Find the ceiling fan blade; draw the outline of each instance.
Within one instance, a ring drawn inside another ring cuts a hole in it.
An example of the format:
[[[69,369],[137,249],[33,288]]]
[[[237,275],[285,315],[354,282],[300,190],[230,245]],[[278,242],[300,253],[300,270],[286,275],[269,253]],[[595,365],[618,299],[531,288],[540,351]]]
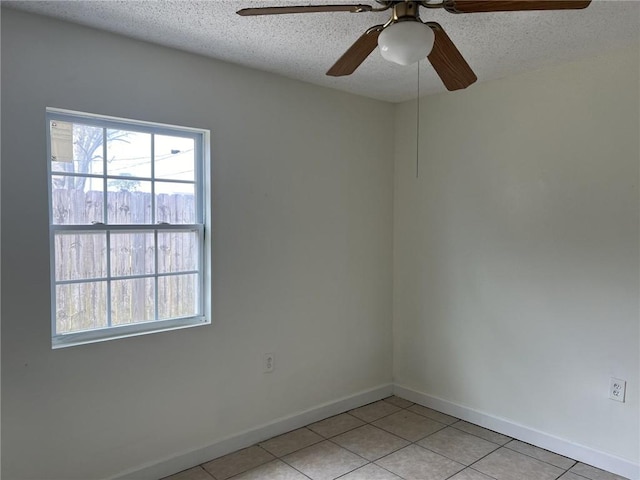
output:
[[[447,89],[451,91],[463,89],[474,83],[478,78],[441,26],[434,22],[427,22],[427,25],[434,31],[435,37],[434,47],[428,57],[430,62]]]
[[[444,4],[444,8],[451,13],[501,12],[508,11],[554,10],[575,9],[583,9],[589,6],[592,0],[445,0]]]
[[[347,12],[356,13],[372,11],[373,7],[369,5],[355,4],[347,5],[344,4],[340,5],[317,5],[295,6],[268,7],[248,8],[237,11],[237,14],[243,16],[268,15],[305,13],[328,12]]]
[[[377,25],[367,30],[338,60],[327,72],[326,75],[331,76],[344,76],[352,74],[370,54],[377,46],[378,36],[385,26],[381,25]]]

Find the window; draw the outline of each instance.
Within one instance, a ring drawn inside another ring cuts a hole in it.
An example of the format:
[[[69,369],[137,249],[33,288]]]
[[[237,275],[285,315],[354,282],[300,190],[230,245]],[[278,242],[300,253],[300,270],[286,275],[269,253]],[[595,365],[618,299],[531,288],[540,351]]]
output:
[[[208,292],[209,239],[206,226],[208,182],[206,158],[209,138],[209,131],[100,116],[57,109],[47,109],[52,311],[52,343],[55,348],[210,323]]]

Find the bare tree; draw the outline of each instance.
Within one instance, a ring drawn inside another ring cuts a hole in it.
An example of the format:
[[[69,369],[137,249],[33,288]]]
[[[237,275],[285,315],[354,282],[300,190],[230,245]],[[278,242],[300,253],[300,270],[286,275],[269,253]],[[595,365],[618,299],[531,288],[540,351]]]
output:
[[[74,161],[66,163],[63,168],[65,172],[86,174],[91,172],[93,162],[98,160],[102,161],[103,155],[104,129],[87,125],[75,124],[73,126],[74,150]],[[64,176],[56,178],[54,182],[56,188],[71,190],[84,190],[87,177]],[[127,142],[128,132],[119,130],[112,130],[106,129],[106,142],[119,141]]]

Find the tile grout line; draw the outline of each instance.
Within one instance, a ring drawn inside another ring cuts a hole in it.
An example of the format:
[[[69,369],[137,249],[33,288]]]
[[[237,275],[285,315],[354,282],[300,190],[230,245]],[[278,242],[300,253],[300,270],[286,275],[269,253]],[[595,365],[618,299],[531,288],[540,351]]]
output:
[[[280,461],[302,475],[306,478],[310,480],[314,480],[312,478],[307,475],[303,472],[299,470],[295,467],[287,462],[282,458],[278,458]]]
[[[374,460],[370,460],[344,446],[341,445],[335,442],[331,442],[339,447],[344,449],[367,460],[370,463],[378,465],[374,462],[376,462],[413,444],[411,441],[399,436],[385,430],[372,424],[366,424],[372,427],[380,430],[387,434],[388,434],[397,438],[404,441],[409,442],[409,444],[395,449],[389,452]]]
[[[473,467],[475,465],[482,460],[497,451],[501,448],[503,448],[504,447],[500,446],[499,447],[491,452],[483,456],[471,464],[470,463],[469,468],[472,468],[473,470],[483,474],[492,477],[490,478],[495,478]]]
[[[308,476],[287,462],[284,457],[319,444],[325,441],[327,441],[339,448],[341,448],[361,458],[367,462],[365,464],[347,472],[334,479],[334,480],[349,474],[354,471],[367,465],[372,464],[384,469],[385,468],[373,462],[376,462],[398,451],[411,445],[414,445],[442,456],[461,465],[464,467],[461,471],[467,468],[467,466],[447,457],[422,446],[416,443],[444,429],[445,428],[461,421],[460,419],[450,425],[444,424],[426,416],[409,410],[408,409],[417,404],[413,403],[413,404],[405,407],[401,407],[390,402],[387,402],[386,399],[382,399],[363,406],[327,418],[332,418],[344,414],[350,415],[355,418],[365,423],[364,424],[345,431],[331,437],[326,437],[315,431],[310,428],[312,424],[301,427],[293,431],[304,429],[314,433],[323,438],[302,448],[288,453],[284,455],[280,456],[274,454],[261,445],[272,439],[268,439],[263,442],[258,443],[254,445],[273,456],[275,460],[279,460],[308,478]],[[385,432],[409,442],[409,445],[404,446],[390,452],[377,459],[372,461],[336,443],[331,439],[338,436],[366,425],[369,425],[375,428],[377,428]],[[405,410],[443,425],[443,427],[432,433],[415,441],[411,441],[405,438],[396,435],[388,431],[373,424],[373,423],[402,411]],[[399,409],[396,411],[370,421],[364,419],[350,413],[354,410],[372,405],[379,402],[384,402]],[[233,480],[234,477],[237,477],[254,469],[262,466],[274,460],[270,460],[270,461],[257,466],[244,472],[241,472],[228,479]],[[283,434],[272,438],[278,438],[279,436],[286,435],[292,432],[287,432]],[[208,475],[210,473],[202,467]],[[325,419],[320,421],[321,422],[328,419]],[[313,423],[319,423],[318,421]]]
[[[409,442],[409,445],[404,446],[389,453],[373,461],[370,461],[370,463],[384,470],[405,480],[405,479],[398,474],[387,469],[377,463],[375,463],[393,454],[402,449],[412,445],[422,448],[433,453],[449,460],[453,462],[464,467],[450,476],[442,480],[447,480],[469,468],[475,471],[478,471],[470,467],[472,466],[463,464],[457,461],[423,446],[417,443],[445,429],[446,428],[451,426],[463,420],[456,418],[458,417],[451,417],[457,420],[450,424],[445,424],[441,422],[434,419],[413,411],[409,410],[412,406],[420,404],[412,403],[413,404],[406,407],[398,407],[402,409],[397,412],[381,417],[378,419],[366,423],[367,425],[371,425],[372,427],[381,429],[385,432],[395,436]],[[444,426],[443,427],[415,441],[411,441],[407,439],[394,434],[384,429],[373,424],[373,422],[376,422],[381,419],[382,419],[399,412],[401,410],[405,410],[440,424]],[[489,442],[497,446],[497,448],[493,450],[486,455],[482,457],[478,461],[502,447],[500,445],[493,442]],[[466,433],[486,441],[489,441],[480,437],[463,431],[459,429],[455,429],[463,433]],[[333,479],[337,480],[343,476]],[[385,399],[381,400],[385,402]],[[477,462],[473,462],[472,465]],[[391,403],[390,401],[386,403]],[[426,407],[422,406],[425,408],[430,408]],[[489,478],[494,478],[493,476]],[[344,446],[343,448],[347,449]],[[343,475],[347,475],[347,473]],[[372,402],[375,403],[377,402]],[[351,452],[354,453],[356,452]]]
[[[498,433],[500,432],[494,432],[504,436],[510,439],[505,444],[501,445],[474,434],[465,431],[458,428],[454,427],[454,425],[464,421],[458,418],[456,421],[450,424],[444,424],[444,427],[436,431],[429,434],[414,442],[410,442],[410,445],[414,445],[441,456],[460,465],[463,465],[463,469],[442,480],[447,480],[453,477],[459,473],[467,469],[470,469],[494,479],[495,478],[471,467],[474,465],[483,459],[502,448],[506,448],[513,452],[518,453],[533,459],[540,461],[556,468],[558,468],[562,471],[559,476],[554,480],[556,480],[563,475],[568,472],[570,468],[572,468],[577,463],[574,459],[569,459],[574,461],[574,465],[573,465],[567,469],[562,468],[531,456],[517,451],[505,446],[515,440],[511,437]],[[489,452],[472,463],[468,465],[466,465],[445,455],[418,444],[421,441],[443,430],[448,427],[452,427],[461,432],[489,442],[497,447],[490,452]],[[443,423],[431,418],[414,411],[408,410],[411,406],[416,405],[420,405],[415,403],[414,404],[406,407],[399,407],[405,410],[407,410],[423,417],[439,423]],[[401,449],[396,449],[398,450],[393,451],[377,460],[373,461],[376,462],[396,452]],[[492,432],[495,431],[487,429]],[[456,416],[451,418],[457,418]],[[428,406],[424,408],[429,408]],[[479,426],[481,428],[485,428],[480,426]],[[536,448],[541,448],[537,447],[533,446]],[[405,446],[401,448],[406,448]],[[563,458],[568,458],[567,456]],[[377,467],[379,465],[376,463]],[[389,472],[396,474],[394,472]],[[590,480],[589,478],[585,480]],[[375,425],[371,425],[375,427]]]
[[[574,459],[570,458],[542,448],[516,439],[513,439],[504,445],[502,447],[534,459],[563,470],[565,471],[565,473],[575,466],[578,462]],[[567,459],[574,462],[571,466],[565,469],[565,468],[551,463],[523,452],[511,448],[507,446],[514,441],[520,442],[533,447]]]
[[[367,421],[354,415],[355,418],[358,418],[366,424],[359,427],[360,428],[367,425],[380,430],[386,433],[403,440],[409,442],[409,444],[392,451],[375,460],[370,460],[333,441],[331,439],[343,434],[336,435],[328,439],[331,443],[352,453],[367,461],[367,463],[359,467],[334,478],[333,480],[337,480],[355,471],[368,465],[373,465],[386,471],[404,480],[407,480],[398,474],[387,469],[376,463],[374,463],[394,453],[416,443],[397,435],[373,424],[373,423],[407,409],[414,405],[413,403],[406,407],[401,407],[390,402],[385,402],[396,407],[400,409],[399,410],[370,421]],[[379,401],[387,401],[383,399]]]
[[[203,464],[201,464],[196,467],[200,467],[201,470],[204,471],[207,476],[211,477],[212,480],[216,480],[215,477],[206,470],[204,469]],[[189,470],[188,468],[187,470]],[[179,471],[178,473],[180,473]]]
[[[372,424],[372,422],[367,423],[375,428],[378,428],[390,434],[409,442],[409,445],[404,446],[389,453],[371,462],[378,467],[394,475],[395,475],[404,480],[407,480],[398,474],[387,469],[375,462],[383,459],[402,449],[412,445],[422,448],[435,454],[443,457],[453,462],[464,467],[450,476],[442,480],[447,480],[470,467],[459,462],[446,456],[432,450],[422,446],[417,443],[441,431],[455,423],[459,423],[460,419],[457,420],[451,424],[445,424],[441,422],[434,419],[408,409],[415,405],[420,405],[415,403],[411,403],[413,404],[406,407],[398,407],[405,410],[440,424],[444,426],[443,427],[415,441],[411,441],[407,439],[394,434],[382,428]],[[499,448],[501,447],[494,443]],[[428,406],[424,408],[429,408]],[[380,418],[385,418],[384,416]],[[451,418],[456,418],[455,416]],[[496,450],[493,450],[491,453]]]
[[[469,466],[468,469],[469,469],[482,475],[484,475],[494,480],[498,480],[496,478],[490,475],[489,475]]]
[[[454,424],[448,425],[457,430],[482,439],[498,445],[502,447],[514,439],[513,438],[495,431],[486,428],[458,418],[458,421],[453,423]],[[497,434],[509,438],[509,439],[506,443],[502,445],[470,432],[465,431],[460,428],[454,426],[461,422],[476,426],[483,429]]]
[[[596,480],[590,477],[585,477],[584,475],[571,471],[571,469],[575,467],[578,463],[582,463],[580,462],[576,462],[576,464],[571,467],[564,473],[571,473],[586,480]],[[605,472],[609,474],[614,475],[621,478],[625,480],[628,480],[619,475],[609,472],[602,470]],[[598,467],[594,467],[592,468],[596,468]],[[589,464],[584,464],[587,465]],[[598,469],[601,470],[603,469]]]
[[[284,457],[319,444],[326,441],[331,443],[339,448],[343,448],[353,454],[368,462],[363,465],[355,468],[339,476],[343,476],[348,474],[371,463],[369,460],[335,443],[331,439],[335,437],[354,430],[363,426],[370,425],[366,421],[351,414],[347,411],[333,416],[315,423],[318,423],[340,415],[347,414],[365,423],[356,427],[351,428],[331,437],[327,437],[309,428],[311,424],[300,428],[300,429],[304,428],[312,432],[321,437],[319,441],[313,443],[302,448],[281,456],[273,455],[278,459],[307,478],[312,479],[303,472],[299,470],[294,466],[287,462]],[[291,432],[288,432],[281,435],[286,435]],[[269,438],[265,441],[271,440]]]
[[[514,450],[508,449],[508,450],[539,461],[548,465],[552,466],[561,470],[561,473],[553,480],[556,480],[562,476],[570,470],[568,469],[564,469],[540,460],[530,456]],[[508,448],[504,446],[500,446],[496,449],[472,463],[469,467],[478,472],[491,477],[491,478],[495,478],[483,472],[472,467],[479,462],[488,456],[497,451],[501,448]],[[570,467],[571,468],[574,466]]]
[[[388,397],[332,416],[314,423],[286,432],[253,445],[259,448],[274,458],[248,470],[239,473],[229,478],[231,480],[274,461],[280,461],[300,474],[305,478],[310,480],[314,479],[287,462],[284,457],[317,445],[325,441],[358,457],[367,462],[332,479],[337,480],[369,465],[373,465],[406,480],[398,474],[387,469],[375,463],[403,449],[413,445],[438,455],[463,467],[462,469],[443,480],[447,480],[468,469],[479,473],[495,480],[495,478],[472,467],[485,458],[503,448],[561,470],[560,476],[554,478],[556,480],[572,470],[579,462],[574,459],[556,453],[518,440],[508,436],[449,415],[448,416],[456,420],[449,424],[409,409],[415,406],[419,406],[439,413],[446,414],[414,402],[404,407],[387,400],[393,397]],[[445,455],[418,444],[418,443],[447,428],[448,427],[454,428],[460,432],[487,441],[496,446],[493,450],[470,464],[466,465]],[[335,438],[367,425],[380,430],[388,434],[408,442],[405,446],[397,448],[374,460],[370,460],[334,441]],[[409,440],[374,424],[374,423],[403,411],[409,412],[442,425],[439,429],[415,441]],[[280,456],[274,454],[261,445],[277,437],[281,437],[302,428],[320,437],[317,441],[298,449]],[[364,423],[331,436],[325,436],[309,427],[316,424],[341,415],[348,415]],[[564,468],[507,446],[514,441],[518,441],[532,447],[569,460],[574,463],[569,467]],[[359,417],[350,412],[381,402],[399,409],[395,411],[369,421]],[[507,442],[502,445],[476,434],[468,432],[455,426],[462,422],[467,423],[508,438]],[[217,459],[213,459],[198,465],[212,480],[219,480],[204,468],[205,464]],[[586,480],[594,480],[577,473],[571,472]]]
[[[436,431],[429,434],[421,438],[414,442],[410,442],[408,446],[413,445],[417,447],[422,448],[437,455],[439,455],[453,462],[463,466],[463,468],[450,476],[442,480],[447,480],[470,467],[463,464],[440,453],[418,444],[421,441],[445,429],[451,425],[443,424],[444,426]],[[420,414],[411,411],[411,413],[416,413],[416,414],[429,419],[438,423],[442,423],[435,420]],[[380,458],[379,460],[388,456],[396,452],[392,452]],[[398,476],[401,476],[386,469],[386,470]],[[383,467],[377,464],[376,465],[384,469]],[[407,409],[411,407],[407,407]],[[397,451],[401,449],[395,450]],[[407,447],[402,447],[405,448]],[[407,479],[402,479],[405,480]]]
[[[500,448],[505,448],[511,451],[541,462],[559,469],[564,470],[563,474],[567,472],[579,462],[572,458],[563,456],[537,446],[526,443],[512,437],[496,432],[496,433],[507,437],[511,439],[502,445],[498,444],[480,436],[479,436],[456,427],[454,425],[460,422],[466,422],[463,420],[459,420],[453,424],[449,425],[457,430],[468,434],[492,443],[498,445],[498,449],[494,450],[494,452]],[[521,452],[507,446],[507,445],[514,441],[518,441],[539,449],[570,460],[574,462],[569,468],[565,469],[557,465],[552,464],[546,461],[528,454]],[[481,428],[485,428],[478,425],[475,425]],[[485,429],[493,432],[493,430]]]
[[[443,425],[443,427],[421,438],[414,442],[410,441],[410,445],[414,445],[441,456],[449,460],[464,466],[463,467],[465,468],[446,478],[450,478],[454,476],[468,468],[469,468],[478,461],[494,452],[502,446],[481,437],[477,436],[456,428],[459,432],[465,433],[489,442],[496,446],[496,448],[476,461],[469,465],[465,465],[460,462],[440,453],[418,444],[421,441],[443,430],[448,427],[454,428],[453,425],[462,421],[461,419],[457,419],[457,417],[451,417],[456,419],[456,421],[450,424],[443,424],[443,423],[414,411],[408,410],[411,406],[420,404],[414,404],[402,409],[407,410],[420,416],[441,424]],[[392,452],[377,460],[376,461],[380,460],[393,453]],[[401,449],[395,450],[397,451]]]
[[[486,454],[468,465],[466,465],[457,460],[454,459],[442,453],[436,451],[424,446],[419,445],[415,442],[416,446],[418,446],[443,457],[460,464],[464,465],[465,469],[470,467],[479,461],[495,452],[501,448],[501,446],[492,442],[488,442],[496,446],[496,448]],[[421,441],[425,439],[430,437],[430,436],[443,430],[443,429],[426,436],[417,441]],[[486,438],[485,441],[489,441]],[[462,432],[465,433],[467,432]],[[476,437],[479,438],[481,437]]]
[[[363,465],[357,467],[342,474],[338,477],[335,477],[330,480],[335,480],[354,471],[367,465],[371,462],[358,455],[353,452],[349,451],[349,452],[362,458],[367,462]],[[299,472],[311,480],[314,480],[303,472],[299,470],[294,466],[290,464],[283,458],[279,458],[282,462]],[[322,441],[329,441],[329,439],[326,439]],[[331,442],[332,444],[336,445],[335,443]],[[307,446],[303,448],[308,448]],[[291,453],[296,453],[295,451]],[[299,451],[304,450],[300,449]],[[313,444],[316,445],[318,444]],[[309,445],[312,446],[314,445]],[[233,479],[228,479],[231,480]]]
[[[343,412],[343,413],[329,417],[319,422],[315,422],[309,426],[300,428],[306,428],[317,434],[325,439],[328,439],[350,432],[368,424],[368,423],[361,419],[355,416],[350,414],[347,412]],[[348,415],[364,423],[363,425],[359,425],[344,431],[336,435],[330,437],[326,437],[318,432],[309,428],[310,426],[338,416],[341,415]],[[282,435],[286,435],[286,433]],[[273,437],[276,438],[278,437]]]
[[[341,475],[332,480],[338,480],[355,471],[369,465],[373,465],[386,471],[394,475],[403,480],[407,480],[405,478],[379,465],[375,462],[412,444],[410,441],[372,424],[375,422],[399,412],[408,408],[414,404],[410,405],[406,407],[402,407],[391,402],[385,402],[396,407],[400,409],[399,410],[371,421],[367,421],[363,419],[351,414],[353,416],[366,423],[365,424],[355,428],[360,428],[367,425],[380,430],[397,438],[410,442],[409,445],[404,446],[394,450],[379,458],[374,460],[367,459],[345,447],[336,443],[331,439],[348,432],[344,432],[327,439],[340,448],[343,448],[351,453],[352,453],[367,461],[367,463]],[[383,399],[379,401],[387,401]],[[348,411],[344,413],[350,414]]]

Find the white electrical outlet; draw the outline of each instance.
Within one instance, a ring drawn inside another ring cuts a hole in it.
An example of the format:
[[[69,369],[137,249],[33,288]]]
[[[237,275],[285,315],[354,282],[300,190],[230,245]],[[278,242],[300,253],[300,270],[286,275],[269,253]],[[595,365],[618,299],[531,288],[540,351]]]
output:
[[[265,353],[263,359],[263,373],[270,373],[274,371],[274,364],[275,358],[273,353]]]
[[[610,381],[609,396],[610,399],[615,400],[621,402],[625,402],[626,384],[626,380],[619,379],[611,377]]]

